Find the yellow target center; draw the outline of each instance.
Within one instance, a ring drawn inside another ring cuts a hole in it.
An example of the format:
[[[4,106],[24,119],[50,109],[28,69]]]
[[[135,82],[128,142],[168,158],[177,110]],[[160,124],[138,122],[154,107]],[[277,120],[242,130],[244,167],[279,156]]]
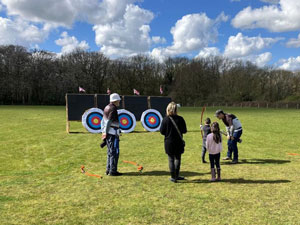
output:
[[[127,124],[127,120],[125,119],[123,119],[122,122],[122,124]]]
[[[154,117],[153,119],[152,117],[150,120],[151,123],[154,123],[155,121]]]
[[[97,123],[100,121],[98,119],[94,119],[94,123],[98,124]]]

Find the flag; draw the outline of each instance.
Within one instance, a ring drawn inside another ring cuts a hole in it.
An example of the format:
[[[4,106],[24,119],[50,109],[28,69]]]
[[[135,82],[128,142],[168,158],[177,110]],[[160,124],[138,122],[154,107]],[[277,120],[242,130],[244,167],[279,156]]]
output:
[[[140,92],[138,90],[134,89],[133,88],[134,95],[140,95]]]
[[[79,86],[79,93],[83,93],[81,92],[85,93],[86,91],[82,88]]]
[[[110,95],[111,93],[110,89],[108,87],[107,89],[107,94]]]
[[[163,88],[161,84],[160,89],[160,93],[162,96],[163,92]]]

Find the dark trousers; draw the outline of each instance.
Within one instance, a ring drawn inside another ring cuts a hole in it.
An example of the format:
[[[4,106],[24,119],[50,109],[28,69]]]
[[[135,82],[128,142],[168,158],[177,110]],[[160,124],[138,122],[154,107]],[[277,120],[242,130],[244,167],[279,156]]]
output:
[[[220,158],[221,154],[219,152],[218,154],[214,154],[213,156],[213,154],[209,154],[209,157],[211,168],[214,169],[216,165],[217,170],[218,169],[220,169]]]
[[[232,156],[232,152],[234,157],[233,160],[238,160],[238,148],[237,144],[240,139],[240,138],[242,134],[242,129],[241,131],[235,132],[233,134],[234,140],[228,140],[228,148],[227,157],[231,158]]]
[[[117,136],[108,134],[106,139],[107,143],[107,165],[106,170],[111,173],[113,173],[117,172],[117,169],[119,157],[119,137]]]
[[[177,155],[168,155],[169,167],[172,178],[176,178],[175,179],[179,176],[180,167],[181,163],[181,154]]]
[[[202,160],[206,159],[205,158],[205,155],[207,150],[205,146],[203,144],[202,149]]]

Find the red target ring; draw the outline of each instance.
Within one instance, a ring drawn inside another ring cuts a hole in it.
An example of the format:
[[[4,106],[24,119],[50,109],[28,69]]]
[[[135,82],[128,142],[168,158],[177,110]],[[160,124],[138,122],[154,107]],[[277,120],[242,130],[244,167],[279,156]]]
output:
[[[98,117],[95,117],[91,119],[92,124],[96,126],[100,125],[101,121],[100,120]]]
[[[88,109],[82,116],[82,123],[83,125],[86,129],[88,131],[91,133],[101,133],[101,122],[103,118],[103,112],[101,109],[97,108],[90,108],[92,109]]]
[[[153,125],[157,123],[157,119],[154,117],[152,116],[148,118],[148,122]]]

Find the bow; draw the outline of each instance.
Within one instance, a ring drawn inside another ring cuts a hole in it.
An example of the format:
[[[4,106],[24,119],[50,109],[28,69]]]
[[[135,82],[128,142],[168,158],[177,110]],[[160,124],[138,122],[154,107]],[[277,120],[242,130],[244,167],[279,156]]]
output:
[[[140,165],[135,162],[129,161],[122,161],[125,163],[131,164],[136,166],[138,171],[141,172],[142,172],[143,168],[144,167]]]
[[[81,172],[86,175],[89,176],[98,177],[96,178],[102,179],[102,176],[94,174],[87,173],[84,168],[86,167],[83,165],[81,167]]]
[[[201,125],[203,125],[203,116],[206,109],[206,107],[205,105],[202,109],[201,118]],[[203,140],[203,131],[201,128],[201,134]]]

